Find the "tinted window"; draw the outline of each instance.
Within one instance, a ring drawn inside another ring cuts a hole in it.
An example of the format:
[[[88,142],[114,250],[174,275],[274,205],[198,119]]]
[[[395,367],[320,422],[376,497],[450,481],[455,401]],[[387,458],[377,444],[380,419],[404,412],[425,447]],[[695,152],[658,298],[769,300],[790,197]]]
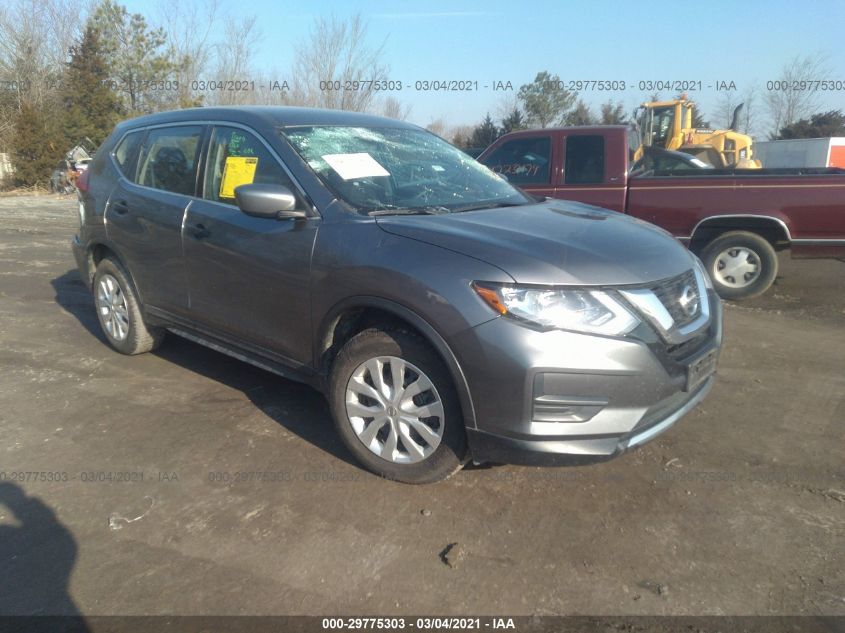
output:
[[[142,185],[185,195],[193,195],[195,190],[196,167],[198,148],[203,128],[200,126],[156,128],[150,131],[144,144],[140,156],[137,182]]]
[[[600,136],[570,136],[566,138],[564,179],[566,184],[602,183],[604,179],[604,138]]]
[[[120,142],[115,149],[113,153],[115,159],[121,171],[127,178],[132,179],[133,175],[132,171],[143,136],[143,132],[140,131],[127,134]]]
[[[481,162],[492,170],[507,177],[508,181],[517,184],[541,184],[550,182],[551,142],[549,137],[521,138],[508,141],[497,148]]]
[[[296,194],[296,189],[284,170],[276,159],[256,136],[239,128],[217,127],[213,133],[205,176],[204,198],[231,204],[235,203],[234,190],[237,186],[254,183],[284,185]]]

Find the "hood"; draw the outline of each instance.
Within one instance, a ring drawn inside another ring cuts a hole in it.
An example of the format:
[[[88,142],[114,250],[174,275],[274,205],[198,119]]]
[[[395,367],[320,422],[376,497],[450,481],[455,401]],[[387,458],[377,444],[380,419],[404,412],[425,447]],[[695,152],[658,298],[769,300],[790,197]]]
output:
[[[538,204],[482,210],[433,216],[383,216],[377,218],[378,226],[389,233],[410,238],[474,257],[505,270],[518,284],[621,285],[642,284],[681,274],[692,267],[690,256],[682,245],[668,233],[652,225],[622,214],[571,201],[549,200]]]

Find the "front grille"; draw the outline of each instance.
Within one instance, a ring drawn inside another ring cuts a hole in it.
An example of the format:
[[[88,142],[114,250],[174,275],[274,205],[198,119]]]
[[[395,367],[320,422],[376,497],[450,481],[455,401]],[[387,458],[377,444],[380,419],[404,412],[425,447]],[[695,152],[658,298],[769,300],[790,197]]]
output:
[[[666,346],[666,352],[673,360],[682,360],[695,354],[710,341],[710,334],[707,330],[690,339],[675,345]]]
[[[690,269],[688,272],[668,280],[663,281],[650,289],[667,310],[674,321],[674,327],[682,328],[696,320],[701,314],[701,297],[694,271]]]

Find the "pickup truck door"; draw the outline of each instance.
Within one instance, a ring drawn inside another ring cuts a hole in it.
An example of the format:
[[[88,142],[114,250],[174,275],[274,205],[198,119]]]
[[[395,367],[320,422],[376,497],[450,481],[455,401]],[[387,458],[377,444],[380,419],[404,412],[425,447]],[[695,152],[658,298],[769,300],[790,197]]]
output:
[[[567,131],[558,142],[561,167],[554,193],[555,198],[575,200],[620,212],[625,212],[626,186],[626,160],[627,146],[625,142],[605,133]],[[624,131],[620,131],[620,138],[624,140]]]
[[[497,141],[477,159],[493,171],[507,178],[510,183],[535,196],[553,197],[555,189],[553,184],[556,161],[556,151],[549,132],[522,132],[517,136]]]
[[[245,215],[234,203],[233,187],[251,182],[283,184],[296,193],[296,188],[274,152],[257,134],[236,126],[216,126],[212,132],[203,180],[203,196],[193,201],[187,210],[183,232],[183,242],[188,275],[191,318],[197,325],[224,339],[255,346],[259,352],[270,351],[292,366],[309,363],[312,357],[311,339],[310,262],[320,218],[294,219],[269,219]],[[253,174],[238,169],[237,158],[257,158]]]

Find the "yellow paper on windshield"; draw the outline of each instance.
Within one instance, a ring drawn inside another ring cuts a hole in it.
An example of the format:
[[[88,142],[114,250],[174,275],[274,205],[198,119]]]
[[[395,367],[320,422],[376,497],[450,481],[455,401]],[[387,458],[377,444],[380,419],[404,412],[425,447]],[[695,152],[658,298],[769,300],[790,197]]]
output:
[[[229,156],[226,160],[222,177],[219,194],[219,198],[234,198],[234,189],[241,185],[253,183],[258,162],[258,157],[235,157]]]

